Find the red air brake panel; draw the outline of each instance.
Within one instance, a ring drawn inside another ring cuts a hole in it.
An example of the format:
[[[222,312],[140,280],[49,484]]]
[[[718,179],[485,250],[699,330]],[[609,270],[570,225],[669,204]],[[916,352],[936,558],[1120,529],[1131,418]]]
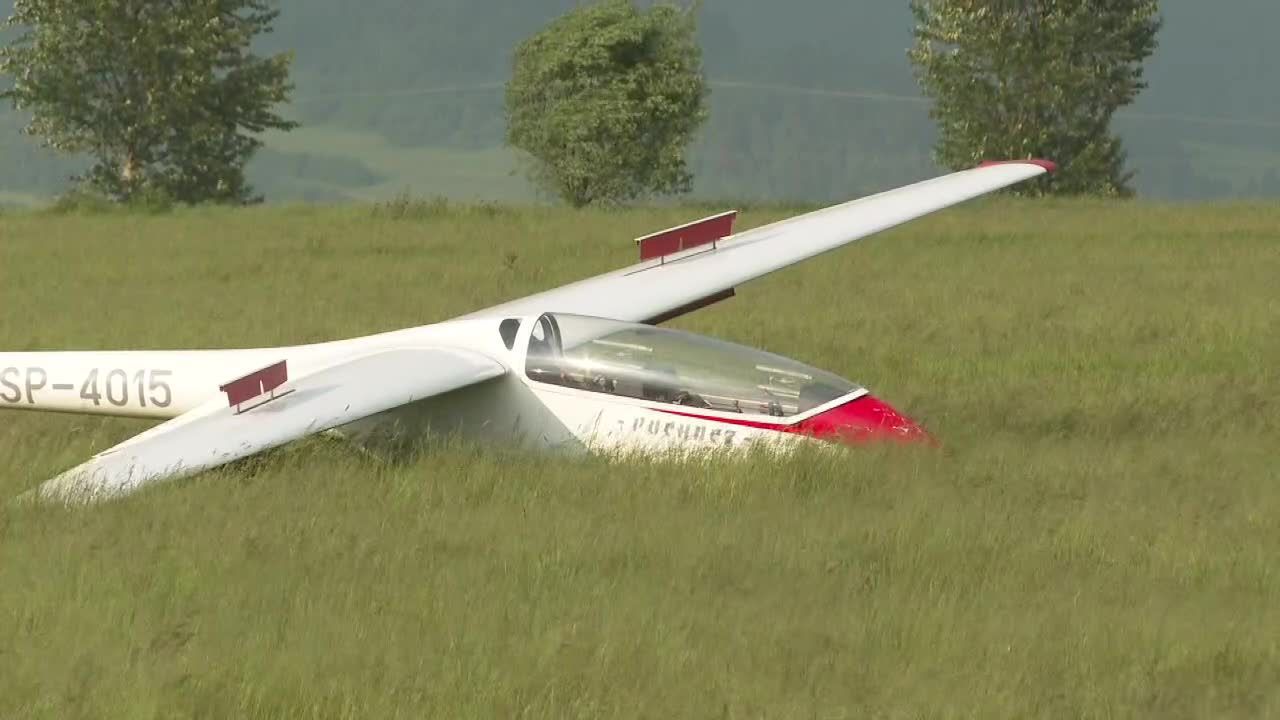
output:
[[[660,257],[703,245],[710,244],[731,235],[737,214],[736,210],[727,212],[639,238],[635,241],[639,246],[642,261]]]
[[[220,390],[227,394],[229,405],[236,406],[263,395],[271,392],[287,382],[288,377],[286,360],[273,365],[221,386]]]

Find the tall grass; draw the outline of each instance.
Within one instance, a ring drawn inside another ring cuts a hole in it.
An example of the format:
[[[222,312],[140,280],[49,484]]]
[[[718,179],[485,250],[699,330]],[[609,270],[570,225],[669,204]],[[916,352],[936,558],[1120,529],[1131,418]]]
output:
[[[410,463],[384,464],[322,439],[87,512],[15,506],[0,513],[0,717],[1153,717],[1260,717],[1280,715],[1280,290],[1280,210],[1262,205],[1187,206],[998,200],[958,209],[743,287],[738,298],[677,321],[678,326],[785,353],[856,379],[927,425],[944,442],[941,451],[892,449],[671,463],[543,456],[435,438]],[[0,226],[0,349],[225,347],[303,342],[432,322],[630,262],[632,237],[698,216],[692,208],[602,212],[437,206],[405,200],[405,213],[360,207],[182,211],[164,215],[6,214]],[[0,420],[0,496],[11,497],[146,424],[6,413]],[[777,211],[754,209],[746,224],[775,219]]]

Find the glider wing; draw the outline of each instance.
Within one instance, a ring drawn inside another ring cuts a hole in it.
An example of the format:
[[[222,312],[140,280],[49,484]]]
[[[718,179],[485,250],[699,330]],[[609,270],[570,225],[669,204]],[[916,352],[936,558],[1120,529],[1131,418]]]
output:
[[[34,491],[39,498],[73,503],[112,499],[157,482],[182,477],[238,460],[375,414],[501,376],[507,371],[502,365],[481,354],[453,348],[397,349],[361,357],[290,381],[272,382],[278,368],[269,368],[260,373],[266,380],[259,395],[249,396],[229,385],[224,387],[226,394],[97,455],[87,462],[44,483]],[[262,381],[256,375],[241,380]]]
[[[906,222],[965,201],[1053,171],[1053,164],[1043,159],[992,163],[892,190],[740,233],[714,242],[680,243],[647,255],[640,264],[474,313],[473,316],[524,315],[545,312],[575,313],[628,321],[658,323],[731,295],[737,285]],[[721,219],[718,215],[703,223]]]

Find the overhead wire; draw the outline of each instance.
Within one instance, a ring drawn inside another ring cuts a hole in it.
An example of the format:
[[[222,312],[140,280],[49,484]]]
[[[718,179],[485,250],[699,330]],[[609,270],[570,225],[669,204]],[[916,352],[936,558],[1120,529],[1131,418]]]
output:
[[[923,96],[888,93],[876,91],[827,88],[733,80],[714,79],[707,82],[712,88],[771,92],[818,97],[922,105],[926,105],[931,101]],[[494,91],[505,87],[505,82],[494,81],[474,84],[368,91],[342,91],[317,94],[294,99],[293,105],[334,100],[412,97]],[[1280,129],[1280,119],[1261,117],[1238,117],[1212,116],[1178,113],[1160,113],[1123,110],[1116,114],[1117,119],[1148,122],[1176,122],[1209,126],[1268,129]]]

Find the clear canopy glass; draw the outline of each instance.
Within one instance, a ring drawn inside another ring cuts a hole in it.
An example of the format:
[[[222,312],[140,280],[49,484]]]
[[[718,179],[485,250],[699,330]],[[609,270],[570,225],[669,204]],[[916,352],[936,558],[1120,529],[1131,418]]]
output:
[[[525,373],[535,381],[579,389],[717,411],[783,417],[797,415],[858,390],[859,386],[835,375],[774,354],[710,338],[670,329],[567,314],[546,314],[538,319],[530,337]]]

